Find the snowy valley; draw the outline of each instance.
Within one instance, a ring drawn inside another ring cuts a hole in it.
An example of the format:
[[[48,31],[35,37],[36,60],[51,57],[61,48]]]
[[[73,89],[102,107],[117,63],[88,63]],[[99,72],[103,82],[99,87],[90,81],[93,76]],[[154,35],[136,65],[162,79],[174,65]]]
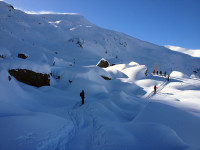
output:
[[[140,40],[118,32],[101,28],[91,23],[79,14],[27,14],[0,0],[0,89],[1,93],[0,104],[0,150],[131,150],[135,149],[140,150],[200,150],[200,144],[200,55],[199,50],[180,49],[172,46],[160,46]],[[96,64],[103,58],[111,65],[103,69]],[[81,105],[80,91],[85,90],[85,104]],[[152,74],[156,63],[160,74]],[[26,73],[26,81],[20,82],[21,78]],[[157,91],[154,95],[154,85],[158,86]],[[166,76],[170,75],[169,82]],[[44,85],[40,82],[45,80]]]

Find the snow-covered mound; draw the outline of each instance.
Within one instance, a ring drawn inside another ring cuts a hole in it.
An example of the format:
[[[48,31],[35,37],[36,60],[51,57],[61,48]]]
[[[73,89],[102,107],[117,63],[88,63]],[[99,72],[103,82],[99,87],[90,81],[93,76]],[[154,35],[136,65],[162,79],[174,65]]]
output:
[[[130,150],[134,149],[143,150],[182,150],[186,149],[191,150],[196,150],[200,148],[199,140],[200,136],[199,128],[200,124],[200,104],[199,100],[200,81],[198,76],[200,71],[200,58],[195,58],[192,56],[169,50],[167,48],[136,39],[127,35],[113,31],[101,28],[87,21],[83,16],[76,14],[28,14],[16,9],[12,6],[4,2],[0,1],[0,89],[1,93],[0,104],[0,150],[80,150],[98,149],[107,150]],[[50,74],[50,86],[43,86],[39,88],[28,85],[18,81],[8,73],[8,69],[18,69],[31,70],[38,73],[43,73]],[[105,58],[111,65],[106,68],[102,68],[95,66],[101,58]],[[155,64],[156,62],[159,70],[164,72],[160,75],[151,75]],[[80,91],[85,90],[85,104],[81,105]],[[168,81],[164,74],[165,70],[170,77]],[[154,95],[153,88],[155,84],[158,88]]]

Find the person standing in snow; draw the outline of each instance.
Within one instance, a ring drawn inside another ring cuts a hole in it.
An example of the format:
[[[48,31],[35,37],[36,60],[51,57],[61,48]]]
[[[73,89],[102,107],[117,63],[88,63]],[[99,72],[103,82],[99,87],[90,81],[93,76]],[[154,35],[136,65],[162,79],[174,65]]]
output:
[[[145,76],[148,76],[148,69],[146,69],[145,74]]]
[[[84,104],[84,98],[85,98],[84,94],[84,90],[82,90],[81,94],[80,92],[80,96],[82,99],[82,104]]]
[[[169,77],[170,77],[168,74],[167,79],[169,82]]]
[[[153,70],[153,74],[154,76],[156,71],[154,70]]]
[[[166,78],[166,72],[165,70],[164,75]]]
[[[156,90],[157,88],[155,84],[154,89],[154,94],[156,94]]]
[[[8,76],[9,82],[11,80],[11,76]]]

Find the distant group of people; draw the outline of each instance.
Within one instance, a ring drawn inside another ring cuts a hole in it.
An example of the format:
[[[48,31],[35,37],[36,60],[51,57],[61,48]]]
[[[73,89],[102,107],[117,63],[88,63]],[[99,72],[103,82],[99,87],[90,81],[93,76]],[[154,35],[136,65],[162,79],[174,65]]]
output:
[[[83,89],[82,92],[81,91],[80,96],[82,100],[82,106],[85,102],[85,93]],[[169,81],[170,76],[166,74],[168,73],[165,71],[164,73],[164,77],[168,76],[167,77],[167,81]],[[159,75],[159,71],[156,71],[154,68],[153,75],[157,74],[158,75]],[[157,88],[156,84],[154,87],[154,94],[156,94]],[[148,74],[148,70],[146,70],[145,73],[146,77]],[[160,72],[160,76],[162,76],[163,75],[161,70]]]
[[[153,73],[154,76],[156,74],[159,75],[159,71],[154,70]],[[164,75],[166,77],[167,72],[165,70]],[[161,70],[160,72],[160,76],[162,76],[163,75]]]
[[[164,77],[168,76],[167,77],[167,81],[169,81],[170,75],[165,75],[167,74],[166,70],[164,73]],[[157,75],[159,75],[159,71],[156,71],[154,68],[153,74],[154,76],[156,72]],[[154,94],[156,94],[157,88],[156,84],[154,87]],[[160,72],[160,76],[162,76],[163,75],[161,70]]]

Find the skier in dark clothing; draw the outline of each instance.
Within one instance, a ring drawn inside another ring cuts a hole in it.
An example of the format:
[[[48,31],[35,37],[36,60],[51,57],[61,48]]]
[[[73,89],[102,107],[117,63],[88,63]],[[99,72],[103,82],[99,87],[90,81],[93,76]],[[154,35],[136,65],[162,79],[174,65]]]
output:
[[[169,81],[170,76],[168,74],[167,79]]]
[[[156,94],[156,90],[157,88],[155,84],[154,89],[154,94]]]
[[[157,72],[157,76],[159,72],[157,70],[156,74]]]
[[[164,75],[166,78],[166,72],[165,70]]]
[[[145,72],[145,76],[148,76],[148,68]]]
[[[80,96],[82,99],[82,104],[84,104],[84,98],[85,98],[84,94],[84,90],[82,90],[81,94],[80,92]]]
[[[154,70],[153,70],[153,74],[154,76],[156,71]]]
[[[160,76],[162,76],[162,71],[160,71]]]
[[[11,76],[8,76],[9,82],[11,80]]]

